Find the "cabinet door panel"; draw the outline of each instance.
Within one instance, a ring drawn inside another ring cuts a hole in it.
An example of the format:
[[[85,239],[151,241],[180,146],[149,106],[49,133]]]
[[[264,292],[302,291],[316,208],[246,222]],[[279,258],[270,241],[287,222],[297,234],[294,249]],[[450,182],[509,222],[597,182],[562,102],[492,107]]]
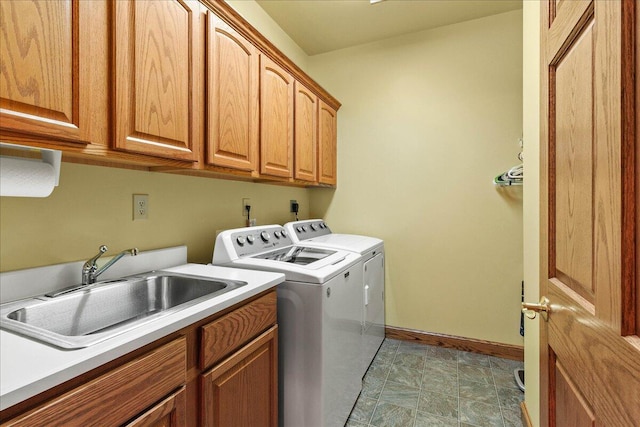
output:
[[[179,427],[186,426],[186,390],[184,386],[176,392],[167,397],[147,411],[139,416],[134,420],[126,425],[126,427]]]
[[[337,185],[337,112],[325,103],[320,100],[319,111],[319,136],[318,140],[319,148],[318,162],[319,176],[319,182],[323,184],[333,185]]]
[[[198,89],[198,62],[194,44],[197,32],[198,3],[189,0],[155,1],[127,1],[115,1],[115,89],[116,109],[114,114],[115,124],[115,147],[123,150],[175,159],[196,161],[196,137],[194,117],[197,111],[193,96]]]
[[[228,25],[211,13],[208,13],[208,34],[207,38],[208,66],[208,118],[207,163],[214,165],[252,171],[257,169],[259,108],[258,88],[259,58],[257,49]]]
[[[317,114],[318,98],[304,86],[296,81],[295,84],[295,114],[294,118],[295,134],[294,142],[295,162],[295,178],[302,180],[313,182],[317,181],[316,167],[317,163],[317,122],[318,118]]]
[[[291,75],[278,65],[263,55],[261,61],[260,89],[261,93],[261,115],[260,150],[261,164],[260,173],[262,174],[288,178],[292,176],[293,137],[293,97],[294,81]]]
[[[85,144],[89,138],[88,122],[90,65],[88,59],[88,21],[86,12],[90,5],[77,0],[43,1],[0,1],[0,128],[40,136],[52,137]]]
[[[203,425],[207,427],[242,426],[250,427],[267,426],[276,427],[278,422],[277,409],[278,383],[277,326],[274,326],[245,347],[202,376],[202,407]]]

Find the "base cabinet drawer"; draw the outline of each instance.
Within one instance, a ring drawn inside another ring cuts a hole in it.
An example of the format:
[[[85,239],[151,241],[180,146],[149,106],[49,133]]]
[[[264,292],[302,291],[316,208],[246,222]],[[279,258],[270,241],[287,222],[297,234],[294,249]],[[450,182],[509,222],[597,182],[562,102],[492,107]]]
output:
[[[123,425],[141,414],[186,383],[186,338],[179,338],[86,383],[6,423],[2,426],[112,426]],[[155,425],[142,423],[132,425]]]
[[[232,353],[272,325],[277,323],[277,301],[276,292],[273,291],[237,309],[206,325],[201,328],[201,337],[200,368],[205,369]]]
[[[241,349],[201,376],[202,404],[202,416],[203,426],[210,427],[223,427],[227,426],[242,427],[276,427],[278,423],[278,385],[277,326],[274,326]]]

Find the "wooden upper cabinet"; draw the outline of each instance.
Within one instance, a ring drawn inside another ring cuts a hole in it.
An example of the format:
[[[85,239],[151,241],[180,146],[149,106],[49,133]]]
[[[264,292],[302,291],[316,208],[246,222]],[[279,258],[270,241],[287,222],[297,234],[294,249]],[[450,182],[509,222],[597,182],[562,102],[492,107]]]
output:
[[[319,102],[318,122],[319,128],[318,135],[318,168],[319,170],[318,183],[336,186],[337,182],[337,111],[322,101]]]
[[[295,85],[295,103],[294,126],[295,139],[294,156],[294,178],[297,179],[312,182],[317,182],[317,146],[318,100],[317,96],[310,91],[296,80]]]
[[[89,139],[89,113],[90,97],[88,93],[91,69],[87,54],[91,35],[90,23],[86,13],[91,3],[76,0],[0,1],[0,54],[2,65],[0,69],[0,128],[30,135],[64,140],[79,143],[87,143]]]
[[[199,139],[197,118],[200,113],[194,98],[200,89],[201,76],[197,46],[198,36],[199,2],[190,0],[147,1],[119,0],[113,3],[115,11],[114,34],[115,59],[114,63],[115,131],[115,148],[127,151],[167,158],[190,161],[197,161]]]
[[[259,127],[259,55],[257,49],[243,37],[210,11],[207,15],[208,24],[207,43],[207,101],[208,105],[207,142],[207,164],[250,171],[257,171]]]
[[[260,149],[260,174],[289,178],[292,177],[293,135],[294,79],[288,72],[263,54],[260,61],[260,108],[261,112]]]

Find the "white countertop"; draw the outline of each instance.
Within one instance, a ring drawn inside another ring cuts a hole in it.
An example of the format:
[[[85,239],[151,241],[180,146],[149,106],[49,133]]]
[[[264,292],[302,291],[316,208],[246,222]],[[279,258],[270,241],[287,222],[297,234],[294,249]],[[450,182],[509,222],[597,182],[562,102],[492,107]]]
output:
[[[161,318],[132,330],[86,348],[74,350],[65,350],[30,339],[4,330],[0,330],[0,411],[5,409],[44,391],[104,364],[189,325],[273,287],[284,281],[284,274],[245,270],[197,264],[186,264],[177,267],[162,269],[165,271],[247,282],[247,285]]]

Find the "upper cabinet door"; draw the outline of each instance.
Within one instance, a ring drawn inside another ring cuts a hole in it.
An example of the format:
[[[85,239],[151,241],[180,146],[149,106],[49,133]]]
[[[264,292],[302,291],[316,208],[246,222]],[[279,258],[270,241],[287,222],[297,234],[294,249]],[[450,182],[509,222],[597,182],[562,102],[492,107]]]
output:
[[[179,160],[195,161],[197,157],[197,124],[194,119],[198,113],[194,97],[199,89],[200,74],[196,44],[199,3],[189,0],[151,1],[121,0],[114,2],[115,14],[115,61],[114,65],[115,85],[115,147],[122,150]]]
[[[90,97],[87,92],[91,86],[88,82],[91,70],[88,58],[88,44],[91,36],[86,11],[91,2],[82,3],[78,0],[0,1],[0,55],[1,59],[0,74],[0,128],[41,137],[53,138],[80,143],[87,143],[89,139],[88,122]]]
[[[318,100],[317,96],[310,91],[296,80],[295,85],[295,114],[294,118],[295,146],[295,167],[294,176],[296,179],[313,182],[317,181],[317,142]]]
[[[336,110],[332,108],[320,100],[319,107],[319,133],[319,139],[318,141],[319,147],[318,163],[319,175],[318,183],[336,186],[337,182],[337,114]]]
[[[257,170],[259,127],[259,55],[257,49],[237,32],[209,11],[207,15],[208,23],[207,48],[208,125],[207,142],[207,163],[214,165],[250,171]]]
[[[293,137],[293,107],[294,79],[288,72],[264,55],[261,55],[260,92],[261,105],[260,160],[260,173],[262,174],[288,178],[292,177]]]

